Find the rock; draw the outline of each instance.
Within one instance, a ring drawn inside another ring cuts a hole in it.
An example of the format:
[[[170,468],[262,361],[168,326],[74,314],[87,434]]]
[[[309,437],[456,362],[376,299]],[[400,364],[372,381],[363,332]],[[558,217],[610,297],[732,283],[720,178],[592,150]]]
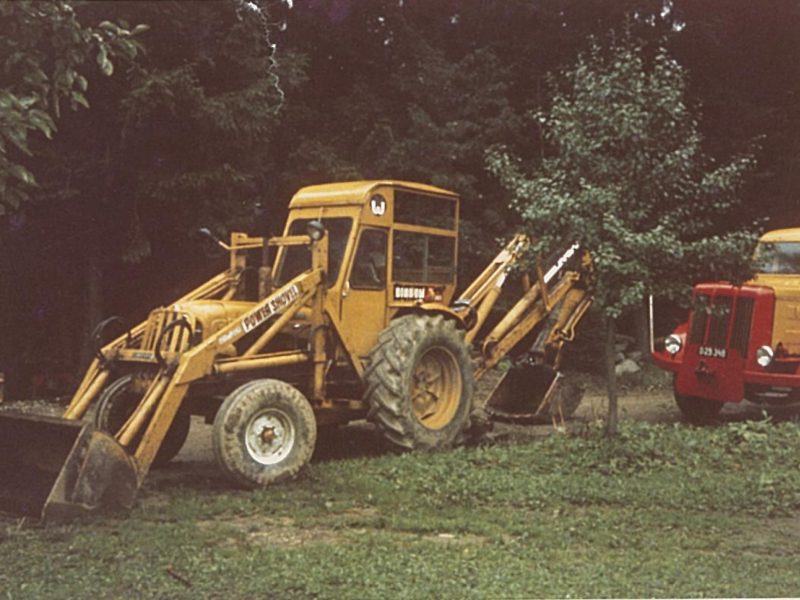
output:
[[[639,372],[641,368],[634,360],[628,359],[624,359],[620,364],[616,365],[615,370],[616,375],[619,376],[629,374],[633,374]]]
[[[620,351],[616,353],[615,358],[615,364],[619,364],[623,362],[626,358],[625,354]]]
[[[644,354],[640,351],[632,351],[628,353],[627,357],[630,359],[639,363],[641,362],[643,355]]]
[[[633,346],[636,340],[631,336],[626,335],[622,334],[616,334],[615,339],[615,348],[617,351],[624,352]]]

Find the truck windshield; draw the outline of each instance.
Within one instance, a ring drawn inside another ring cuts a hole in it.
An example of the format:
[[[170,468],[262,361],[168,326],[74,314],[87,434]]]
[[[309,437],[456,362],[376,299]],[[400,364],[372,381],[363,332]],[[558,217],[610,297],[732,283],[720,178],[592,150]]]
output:
[[[329,237],[328,269],[327,280],[333,282],[338,275],[352,224],[352,218],[323,218],[321,220]],[[282,285],[301,273],[311,268],[311,257],[310,246],[287,246],[284,252],[283,259],[277,269],[275,280],[278,285]],[[296,219],[289,227],[288,235],[306,235],[306,225],[312,219]]]
[[[779,242],[771,243],[763,242],[758,244],[754,257],[755,261],[756,271],[760,273],[773,274],[800,274],[800,242]]]

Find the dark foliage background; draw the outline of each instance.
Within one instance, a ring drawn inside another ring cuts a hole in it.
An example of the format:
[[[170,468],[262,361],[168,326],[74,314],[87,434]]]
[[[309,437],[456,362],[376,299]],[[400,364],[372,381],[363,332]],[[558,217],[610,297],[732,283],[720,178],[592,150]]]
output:
[[[135,37],[144,50],[135,56],[115,56],[113,76],[90,60],[75,67],[86,80],[88,109],[61,110],[52,139],[34,130],[28,138],[31,154],[8,155],[35,176],[38,185],[26,187],[27,199],[0,217],[0,370],[7,374],[7,396],[65,392],[87,357],[86,335],[101,317],[117,313],[135,323],[155,304],[166,302],[221,267],[220,259],[204,257],[195,230],[204,225],[223,235],[233,228],[274,233],[281,228],[290,194],[303,185],[354,178],[404,178],[456,189],[463,197],[462,281],[476,273],[496,247],[496,240],[517,225],[506,193],[485,167],[486,149],[498,143],[534,165],[543,153],[541,136],[529,115],[548,106],[547,74],[566,70],[591,43],[624,30],[645,45],[663,43],[689,74],[689,101],[703,116],[704,151],[722,162],[756,146],[757,165],[745,188],[743,202],[718,225],[724,231],[766,216],[765,227],[800,225],[800,2],[776,0],[767,5],[749,0],[727,0],[722,6],[699,0],[301,0],[292,2],[222,0],[215,2],[67,2],[84,28],[108,21],[125,27],[150,26]],[[4,28],[0,64],[8,65],[15,47],[14,31]],[[41,47],[43,61],[56,61],[59,49]]]

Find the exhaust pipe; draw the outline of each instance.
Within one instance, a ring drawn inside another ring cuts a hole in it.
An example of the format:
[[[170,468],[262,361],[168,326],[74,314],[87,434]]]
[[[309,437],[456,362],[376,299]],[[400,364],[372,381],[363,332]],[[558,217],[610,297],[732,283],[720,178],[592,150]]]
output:
[[[101,509],[126,509],[132,507],[138,488],[138,475],[135,461],[112,436],[96,429],[93,425],[75,420],[8,412],[0,414],[0,510],[18,515],[33,517],[46,522],[64,522]]]

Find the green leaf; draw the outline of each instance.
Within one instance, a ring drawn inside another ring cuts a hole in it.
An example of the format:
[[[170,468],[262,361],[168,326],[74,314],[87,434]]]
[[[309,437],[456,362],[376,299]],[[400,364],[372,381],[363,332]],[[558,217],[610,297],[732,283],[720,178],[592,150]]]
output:
[[[108,31],[114,34],[119,35],[121,31],[120,26],[108,21],[104,21],[98,24],[98,28]]]
[[[113,74],[113,66],[112,62],[108,59],[108,51],[107,47],[105,43],[101,43],[99,47],[97,58],[97,62],[100,68],[104,75],[109,76]]]
[[[35,179],[33,175],[29,170],[22,166],[17,164],[13,164],[9,166],[9,171],[13,176],[27,185],[35,185],[36,183]]]
[[[27,135],[24,128],[18,127],[14,129],[7,129],[5,132],[5,137],[11,141],[14,145],[26,155],[31,156],[32,154],[27,144]]]
[[[82,93],[75,91],[71,92],[71,100],[75,103],[85,108],[89,108],[89,104],[86,98]]]

